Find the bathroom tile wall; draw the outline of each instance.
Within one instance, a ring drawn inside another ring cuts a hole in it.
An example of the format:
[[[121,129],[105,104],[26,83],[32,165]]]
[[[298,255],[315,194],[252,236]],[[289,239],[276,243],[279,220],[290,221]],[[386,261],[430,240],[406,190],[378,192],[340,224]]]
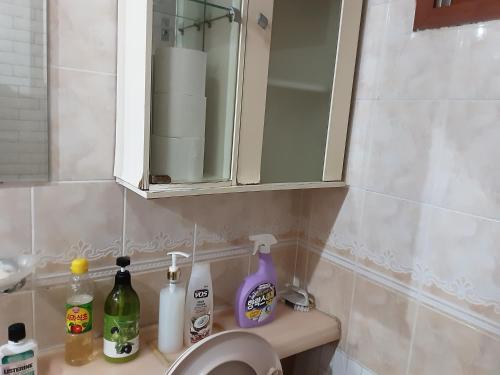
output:
[[[90,258],[91,269],[97,281],[96,296],[96,334],[102,330],[102,310],[105,297],[111,288],[115,257],[123,254],[132,256],[134,286],[142,296],[141,324],[146,325],[157,322],[158,298],[159,289],[165,284],[166,251],[175,249],[192,252],[195,222],[197,226],[197,259],[211,260],[217,305],[231,305],[242,278],[256,268],[249,254],[248,234],[264,231],[274,233],[280,241],[275,253],[280,281],[284,283],[290,281],[294,271],[297,246],[296,234],[300,213],[298,206],[300,192],[271,192],[176,198],[147,201],[115,183],[113,177],[115,123],[116,35],[117,0],[49,0],[48,4],[49,36],[50,164],[51,182],[33,187],[6,185],[0,187],[0,255],[20,253],[35,253],[41,260],[34,283],[34,291],[27,290],[11,295],[0,295],[0,342],[6,341],[6,325],[19,320],[26,322],[29,334],[34,335],[43,350],[61,344],[64,338],[63,312],[65,297],[64,282],[68,273],[69,262],[77,255]],[[184,276],[189,275],[189,263],[184,263]]]
[[[349,188],[304,192],[297,274],[318,300],[318,308],[340,317],[343,324],[342,356],[350,361],[333,360],[334,375],[374,373],[381,375],[424,374],[500,374],[500,251],[500,171],[498,167],[500,131],[498,120],[500,116],[500,21],[412,33],[415,0],[367,0],[363,24],[346,175]]]

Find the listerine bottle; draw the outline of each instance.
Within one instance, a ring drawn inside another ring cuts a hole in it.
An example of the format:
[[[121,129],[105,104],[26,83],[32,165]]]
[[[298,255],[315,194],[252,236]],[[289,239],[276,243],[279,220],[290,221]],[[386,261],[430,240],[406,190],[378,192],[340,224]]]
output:
[[[130,257],[118,257],[116,263],[120,268],[115,277],[115,283],[113,288],[106,300],[105,304],[104,327],[104,343],[103,350],[105,358],[110,362],[117,363],[127,362],[132,360],[138,356],[139,348],[139,328],[140,304],[138,296],[132,287],[131,282],[131,274],[124,268],[130,265]]]
[[[0,347],[0,373],[3,374],[37,375],[37,354],[38,348],[36,343],[34,340],[26,339],[26,334],[25,325],[22,323],[16,323],[8,326],[8,343]]]

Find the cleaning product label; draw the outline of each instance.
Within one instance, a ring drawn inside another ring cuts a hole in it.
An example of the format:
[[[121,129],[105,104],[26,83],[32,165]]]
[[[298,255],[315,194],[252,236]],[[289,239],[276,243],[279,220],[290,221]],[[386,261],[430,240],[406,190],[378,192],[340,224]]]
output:
[[[34,357],[34,351],[30,350],[23,353],[12,355],[6,356],[2,358],[1,366],[2,370],[2,375],[14,374],[19,375],[36,375],[36,360]]]
[[[75,334],[79,334],[88,332],[92,330],[92,319],[93,301],[83,304],[75,305],[66,303],[66,327],[67,333]]]
[[[246,299],[245,316],[250,320],[261,322],[265,320],[272,312],[274,308],[276,298],[276,289],[274,284],[268,282],[261,284],[251,291]]]
[[[130,356],[136,353],[139,349],[139,318],[137,315],[125,316],[114,316],[105,314],[104,321],[104,342],[103,351],[105,356],[112,358],[122,358]]]

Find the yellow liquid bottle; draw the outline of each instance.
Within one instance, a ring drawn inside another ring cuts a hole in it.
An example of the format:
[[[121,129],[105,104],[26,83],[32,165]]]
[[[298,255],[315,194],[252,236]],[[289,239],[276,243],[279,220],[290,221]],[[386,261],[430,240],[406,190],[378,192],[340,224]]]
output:
[[[66,329],[65,352],[65,359],[68,364],[75,366],[79,366],[87,363],[91,361],[93,357],[93,333],[92,329],[93,317],[93,284],[88,275],[88,261],[83,258],[78,258],[73,261],[71,267],[72,274],[68,289],[66,304]]]

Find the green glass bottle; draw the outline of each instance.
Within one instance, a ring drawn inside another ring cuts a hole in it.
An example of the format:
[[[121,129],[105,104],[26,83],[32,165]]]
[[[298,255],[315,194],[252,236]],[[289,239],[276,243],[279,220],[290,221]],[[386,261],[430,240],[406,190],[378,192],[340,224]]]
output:
[[[105,303],[104,328],[104,343],[103,350],[106,361],[116,363],[121,363],[130,361],[136,358],[139,353],[139,330],[140,302],[137,294],[132,287],[131,282],[131,274],[124,268],[130,265],[130,257],[119,257],[116,263],[121,269],[116,273],[114,287],[108,296]]]

